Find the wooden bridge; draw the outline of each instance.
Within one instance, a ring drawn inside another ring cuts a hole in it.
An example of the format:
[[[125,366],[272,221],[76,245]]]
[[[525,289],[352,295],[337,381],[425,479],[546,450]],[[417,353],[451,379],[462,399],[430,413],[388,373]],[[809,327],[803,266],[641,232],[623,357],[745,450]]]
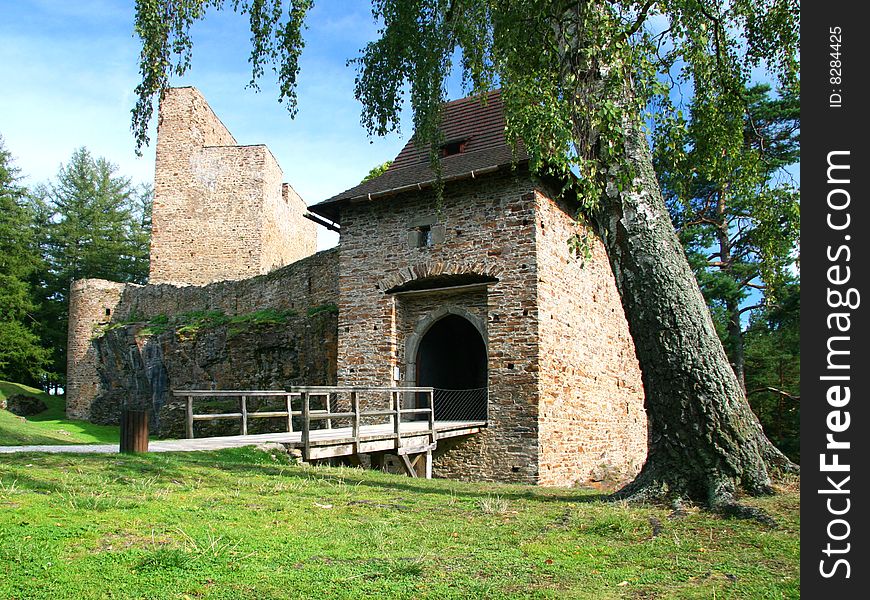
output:
[[[430,387],[377,387],[307,386],[292,388],[288,391],[262,390],[175,390],[172,395],[186,399],[186,432],[189,444],[194,439],[194,422],[236,418],[240,423],[240,435],[196,439],[206,449],[227,447],[226,443],[237,446],[270,441],[301,449],[304,461],[346,456],[357,462],[360,454],[370,454],[374,466],[382,463],[385,452],[397,455],[409,476],[430,478],[432,473],[432,452],[437,446],[438,440],[478,433],[487,424],[485,419],[436,419],[435,390]],[[194,413],[195,399],[238,398],[240,410],[236,412],[210,413]],[[285,422],[284,432],[248,435],[248,426],[251,419],[280,418]],[[282,403],[282,410],[248,411],[251,398],[271,398]],[[301,419],[301,428],[294,428],[294,417]],[[312,400],[321,407],[312,408]],[[300,410],[293,410],[297,401]],[[338,410],[339,404],[347,409]]]

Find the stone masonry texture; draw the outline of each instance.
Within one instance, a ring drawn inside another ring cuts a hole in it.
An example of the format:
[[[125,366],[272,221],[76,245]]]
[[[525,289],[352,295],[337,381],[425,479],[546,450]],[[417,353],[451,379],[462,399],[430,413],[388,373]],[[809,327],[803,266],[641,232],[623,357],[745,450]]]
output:
[[[437,477],[516,482],[553,486],[583,485],[600,481],[616,482],[635,475],[646,457],[647,425],[640,372],[616,287],[601,242],[593,237],[591,258],[583,260],[571,255],[568,240],[579,231],[573,208],[561,202],[521,164],[445,184],[440,200],[429,187],[366,200],[346,199],[335,205],[341,228],[340,246],[314,255],[314,224],[302,217],[305,205],[290,185],[281,183],[281,171],[266,146],[239,146],[194,88],[171,89],[161,103],[156,166],[151,283],[145,286],[89,280],[75,282],[71,290],[67,400],[69,416],[111,423],[122,405],[150,406],[159,429],[177,435],[180,412],[167,393],[177,387],[284,387],[298,384],[373,386],[416,385],[419,349],[428,331],[447,315],[462,317],[472,325],[464,335],[479,335],[486,349],[487,425],[478,434],[439,443],[433,468]],[[152,337],[140,335],[144,322],[159,315],[173,316],[198,310],[215,310],[231,316],[269,309],[297,312],[290,321],[238,334],[223,326],[187,340],[171,330]],[[338,309],[311,316],[309,310],[334,304]],[[116,324],[100,337],[101,325]]]
[[[598,242],[593,260],[584,266],[570,256],[567,242],[575,225],[568,209],[557,204],[521,170],[451,184],[445,188],[440,207],[431,190],[343,206],[339,280],[338,382],[345,385],[415,384],[412,375],[414,357],[405,356],[409,338],[436,315],[450,311],[482,324],[488,355],[488,428],[464,441],[443,446],[436,454],[435,472],[438,476],[558,485],[572,485],[637,472],[646,451],[646,423],[639,370],[609,266]],[[447,275],[476,275],[499,280],[483,288],[410,295],[386,293],[390,288],[411,281]],[[444,241],[420,248],[409,242],[409,234],[419,223],[433,223],[443,227]]]
[[[540,336],[539,413],[540,483],[544,485],[571,485],[602,481],[611,484],[631,479],[642,466],[647,450],[647,427],[640,371],[620,300],[603,245],[599,239],[592,238],[592,256],[585,260],[572,256],[566,241],[579,230],[567,207],[538,192],[536,196],[537,290],[537,309]]]
[[[316,246],[316,225],[303,217],[306,205],[290,186],[282,183],[282,172],[268,148],[262,145],[240,146],[195,88],[174,88],[166,91],[160,103],[155,172],[150,282],[201,285],[216,281],[241,279],[265,273],[313,253]]]
[[[88,420],[90,415],[90,405],[99,392],[99,380],[97,372],[97,354],[92,342],[97,327],[111,322],[126,286],[123,284],[94,279],[74,281],[70,291],[67,366],[67,379],[65,392],[67,417],[74,419]]]

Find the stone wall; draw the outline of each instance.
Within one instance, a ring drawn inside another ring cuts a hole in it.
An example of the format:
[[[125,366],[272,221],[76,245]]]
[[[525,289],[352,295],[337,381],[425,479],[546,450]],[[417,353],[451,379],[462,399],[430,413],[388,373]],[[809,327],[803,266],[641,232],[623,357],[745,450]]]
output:
[[[87,420],[90,414],[90,404],[99,392],[99,378],[97,372],[97,355],[92,343],[96,328],[111,321],[115,317],[117,308],[125,288],[124,284],[95,279],[73,281],[69,296],[69,316],[67,366],[67,378],[65,390],[67,416],[72,419]]]
[[[646,422],[641,375],[621,303],[603,245],[599,239],[593,238],[592,257],[586,260],[571,255],[567,240],[579,230],[572,216],[573,210],[537,193],[536,237],[538,254],[537,308],[540,327],[540,484],[566,486],[605,480],[611,484],[634,476],[642,465],[647,451]]]
[[[264,275],[236,281],[223,281],[201,286],[179,286],[168,284],[148,285],[144,286],[130,285],[125,287],[117,312],[117,321],[134,320],[146,320],[160,314],[175,315],[196,310],[217,310],[229,315],[238,315],[268,308],[304,312],[310,308],[338,302],[338,247],[318,253]]]
[[[230,316],[245,314],[265,309],[293,310],[304,316],[309,309],[338,303],[338,247],[311,256],[265,275],[238,281],[225,281],[203,286],[145,285],[121,284],[99,280],[76,281],[72,286],[69,321],[69,351],[67,369],[67,412],[71,418],[90,419],[92,402],[103,392],[97,369],[100,360],[94,347],[95,327],[100,324],[145,321],[159,315],[172,316],[198,310],[217,310]]]
[[[336,369],[337,318],[334,312],[322,311],[312,315],[303,314],[283,322],[241,325],[227,324],[183,334],[171,329],[156,335],[143,335],[143,324],[133,324],[111,330],[94,341],[100,387],[90,409],[90,421],[100,423],[117,423],[122,407],[151,410],[153,434],[162,437],[183,437],[185,432],[185,401],[172,397],[171,391],[177,389],[237,389],[282,390],[294,385],[334,385]],[[239,434],[239,420],[220,420],[195,423],[195,436]],[[194,407],[197,413],[220,412],[238,412],[239,398],[217,399],[197,398]],[[286,419],[252,419],[249,423],[249,434],[285,430]],[[284,398],[250,398],[248,405],[250,411],[284,409]]]
[[[282,183],[280,196],[272,194],[267,195],[267,203],[263,212],[263,240],[260,269],[260,273],[267,273],[301,258],[312,255],[316,250],[317,224],[301,216],[307,212],[307,206],[299,194],[288,183]]]
[[[445,451],[446,445],[436,454],[435,471],[437,476],[536,483],[537,479],[538,327],[535,306],[536,263],[534,233],[535,198],[531,181],[521,174],[505,172],[477,180],[454,183],[446,187],[440,211],[436,207],[434,193],[430,190],[346,206],[341,213],[342,234],[339,273],[339,322],[338,381],[345,385],[393,385],[394,370],[398,367],[401,381],[408,383],[404,348],[407,334],[438,307],[449,303],[484,318],[489,355],[488,370],[490,397],[488,428]],[[390,286],[400,282],[440,275],[470,273],[498,278],[484,293],[414,301],[385,293]],[[414,227],[423,224],[443,227],[443,239],[430,246],[417,247],[412,243]]]
[[[316,225],[303,217],[305,205],[297,195],[282,185],[282,172],[271,152],[264,145],[240,146],[195,88],[173,88],[166,91],[160,104],[156,152],[150,281],[154,283],[192,284],[200,285],[216,281],[241,279],[264,273],[313,253],[316,245]]]

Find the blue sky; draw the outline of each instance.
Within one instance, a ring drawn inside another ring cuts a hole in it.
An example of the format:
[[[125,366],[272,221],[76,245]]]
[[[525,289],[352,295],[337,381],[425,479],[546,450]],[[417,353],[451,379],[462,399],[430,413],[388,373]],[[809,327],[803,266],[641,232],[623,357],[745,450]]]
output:
[[[0,132],[27,186],[51,179],[80,145],[118,165],[120,173],[139,183],[153,180],[155,135],[141,158],[135,156],[129,118],[138,77],[139,42],[133,31],[133,0],[0,0]],[[172,84],[197,86],[240,144],[267,144],[282,166],[284,177],[310,205],[355,185],[374,166],[395,157],[410,134],[410,120],[400,135],[370,140],[360,124],[360,106],[353,98],[354,69],[344,64],[378,33],[367,0],[319,2],[309,16],[299,89],[299,115],[292,121],[284,106],[277,102],[277,86],[268,72],[261,82],[259,93],[245,87],[250,79],[247,19],[234,14],[213,12],[193,28],[194,50],[192,70]],[[325,230],[320,230],[321,247],[335,243]]]
[[[49,180],[80,145],[118,165],[120,173],[139,183],[153,181],[154,139],[141,158],[135,156],[129,118],[138,77],[139,42],[133,31],[134,0],[0,0],[0,132],[28,186]],[[360,106],[353,98],[354,69],[345,63],[378,33],[370,12],[371,0],[321,0],[309,15],[299,88],[299,115],[291,121],[285,107],[277,102],[277,86],[270,72],[261,80],[259,93],[245,87],[250,80],[249,33],[245,16],[213,11],[193,28],[194,49],[192,69],[172,84],[199,87],[220,118],[241,144],[267,144],[282,166],[284,177],[310,205],[355,185],[372,167],[396,156],[410,134],[410,120],[399,135],[370,139],[359,122]],[[320,229],[321,248],[337,243],[337,236]],[[450,98],[463,95],[453,81]]]

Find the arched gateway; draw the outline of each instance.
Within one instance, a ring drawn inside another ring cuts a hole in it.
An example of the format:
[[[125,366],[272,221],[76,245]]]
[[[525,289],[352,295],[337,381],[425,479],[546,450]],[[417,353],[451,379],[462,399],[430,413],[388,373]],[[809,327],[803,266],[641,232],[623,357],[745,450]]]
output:
[[[487,416],[487,349],[481,325],[474,316],[461,309],[441,309],[423,321],[409,341],[407,358],[409,370],[413,373],[413,380],[417,386],[429,386],[435,388],[435,420],[485,420]]]

